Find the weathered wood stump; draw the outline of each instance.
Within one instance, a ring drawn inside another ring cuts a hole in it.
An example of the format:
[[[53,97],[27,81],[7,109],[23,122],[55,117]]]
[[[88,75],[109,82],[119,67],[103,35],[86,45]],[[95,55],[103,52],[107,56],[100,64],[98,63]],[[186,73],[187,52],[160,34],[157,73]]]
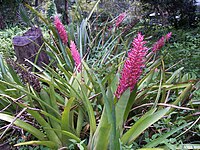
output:
[[[40,28],[33,27],[30,29],[21,36],[16,36],[14,37],[12,43],[13,41],[14,49],[16,54],[17,60],[20,64],[24,64],[32,68],[32,65],[24,60],[27,59],[31,61],[31,62],[35,62],[36,56],[38,55],[38,58],[36,64],[41,67],[45,66],[43,64],[49,64],[49,59],[47,55],[43,49],[45,48],[43,47],[42,49],[41,46],[45,46],[43,44],[43,36]],[[39,55],[37,54],[39,53]]]

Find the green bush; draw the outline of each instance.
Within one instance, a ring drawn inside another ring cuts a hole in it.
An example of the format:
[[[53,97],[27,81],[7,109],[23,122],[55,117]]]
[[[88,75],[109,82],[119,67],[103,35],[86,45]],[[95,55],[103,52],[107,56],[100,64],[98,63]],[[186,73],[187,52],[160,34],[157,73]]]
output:
[[[174,33],[174,38],[173,38],[169,48],[168,49],[168,54],[166,57],[166,63],[170,65],[169,66],[175,65],[175,69],[177,68],[184,67],[184,71],[189,73],[193,73],[200,77],[200,67],[199,69],[200,63],[200,36],[199,31],[200,33],[200,28],[197,28],[192,30],[182,30],[184,29],[179,30],[175,30],[173,33]]]
[[[6,57],[13,57],[14,55],[13,47],[12,42],[12,38],[17,35],[22,35],[23,30],[20,27],[16,26],[17,27],[8,28],[0,31],[0,53],[4,55]]]

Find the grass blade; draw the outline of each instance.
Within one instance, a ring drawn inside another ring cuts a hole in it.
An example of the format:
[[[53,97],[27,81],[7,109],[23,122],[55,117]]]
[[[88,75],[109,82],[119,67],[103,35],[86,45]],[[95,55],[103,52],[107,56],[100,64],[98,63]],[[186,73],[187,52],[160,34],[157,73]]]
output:
[[[192,123],[188,123],[186,124],[185,124],[176,128],[175,128],[172,130],[164,134],[158,138],[152,141],[143,147],[148,147],[149,148],[158,146],[160,144],[170,136],[177,132],[178,131],[191,124]]]
[[[130,145],[141,133],[154,123],[163,117],[169,110],[169,108],[165,108],[165,109],[160,110],[156,112],[154,111],[157,109],[153,109],[149,111],[133,125],[122,137],[121,139],[122,143]]]
[[[46,146],[52,149],[56,150],[58,148],[56,144],[57,143],[55,143],[51,141],[27,141],[29,142],[24,142],[13,145],[16,146],[31,145],[41,145]]]
[[[33,135],[40,140],[43,140],[41,141],[45,140],[45,136],[47,136],[40,131],[34,127],[27,123],[19,119],[15,119],[17,120],[12,124],[14,124],[19,127],[27,131]],[[15,117],[13,116],[2,113],[0,113],[0,119],[11,123]]]

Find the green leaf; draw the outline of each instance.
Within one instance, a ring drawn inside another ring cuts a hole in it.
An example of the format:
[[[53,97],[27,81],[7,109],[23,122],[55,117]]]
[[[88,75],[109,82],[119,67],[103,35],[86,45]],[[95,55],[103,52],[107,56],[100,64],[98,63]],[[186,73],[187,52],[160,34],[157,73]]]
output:
[[[21,83],[20,78],[17,74],[13,69],[12,66],[8,65],[8,71],[11,75],[13,79],[18,85],[22,85],[22,81]]]
[[[152,80],[155,70],[154,67],[153,69],[140,80],[139,79],[138,86],[139,86],[138,89],[142,89],[149,85],[149,84]]]
[[[156,112],[154,111],[157,109],[153,109],[149,111],[136,122],[122,137],[121,139],[122,143],[130,145],[141,133],[154,123],[163,117],[169,110],[169,108],[165,108],[165,109],[160,110]]]
[[[28,8],[34,13],[47,25],[49,25],[49,24],[46,18],[43,17],[41,13],[40,13],[32,7],[30,5],[26,4],[24,5]]]
[[[56,93],[54,89],[53,82],[54,84],[53,78],[53,76],[50,84],[49,93],[50,97],[50,101],[52,108],[54,108],[59,114],[59,110],[58,105],[56,100],[56,96],[55,93]],[[55,117],[59,118],[61,117],[56,114],[55,115],[55,116]]]
[[[59,116],[61,115],[53,108],[48,104],[44,101],[46,100],[42,100],[38,97],[34,95],[28,91],[26,90],[28,89],[24,89],[22,86],[11,83],[10,83],[0,80],[0,83],[3,84],[10,86],[28,95],[29,96],[30,96],[37,101],[41,103],[46,107],[49,109],[50,109]]]
[[[49,105],[51,105],[49,94],[46,92],[46,89],[41,89],[40,93],[39,94],[40,99],[41,99],[47,103]],[[52,111],[50,110],[46,107],[44,106],[46,105],[41,104],[43,103],[38,102],[40,105],[42,109],[43,110],[49,113],[50,112]],[[50,113],[51,115],[55,115],[52,113],[52,114]]]
[[[51,30],[56,38],[57,36],[57,34],[55,28],[50,25],[52,24],[50,24],[48,19],[43,17],[42,14],[29,5],[27,4],[24,5],[40,18]]]
[[[71,97],[68,101],[66,105],[62,114],[62,123],[61,127],[62,125],[62,130],[69,131],[70,127],[69,117],[70,113],[69,115],[71,107],[71,106],[73,102],[75,99],[74,97]]]
[[[93,149],[97,150],[108,149],[109,140],[111,128],[111,124],[109,124],[108,118],[106,112],[105,107],[104,107],[101,117],[100,121],[96,130],[93,137],[92,142],[93,143],[89,143],[89,149]]]
[[[92,105],[87,96],[86,97],[87,93],[86,95],[87,91],[86,86],[84,84],[80,84],[81,91],[83,95],[83,100],[82,100],[87,111],[89,117],[90,125],[91,136],[92,136],[96,129],[96,121]]]
[[[54,87],[52,83],[53,83],[53,76],[51,82],[49,85],[50,86],[48,90],[49,94],[49,95],[46,93],[47,94],[46,99],[42,99],[48,102],[52,108],[57,111],[57,114],[55,113],[51,110],[47,108],[46,107],[47,112],[55,117],[60,120],[61,120],[61,117],[58,115],[56,115],[60,113],[59,110],[55,95],[56,91],[55,93]],[[61,129],[61,127],[60,123],[56,122],[55,120],[50,117],[49,118],[50,123],[52,127],[52,128],[59,129]],[[61,134],[57,132],[56,133],[58,136],[60,140],[61,138]],[[50,94],[50,98],[49,96]]]
[[[176,105],[180,102],[186,99],[189,94],[189,92],[190,92],[192,88],[192,84],[189,84],[181,93],[179,97],[171,104]]]
[[[137,149],[140,150],[166,150],[162,148],[140,148],[142,149]]]
[[[3,61],[2,55],[0,55],[0,70],[2,74],[2,76],[6,75],[6,70],[5,65]]]
[[[180,68],[174,72],[170,78],[165,82],[168,83],[172,83],[173,80],[178,76],[179,76],[180,72],[185,68],[183,67]]]
[[[76,132],[79,137],[83,126],[84,121],[84,117],[83,110],[81,109],[79,109],[77,122],[76,131]]]
[[[107,96],[105,92],[105,90],[100,79],[94,74],[99,84],[101,91],[101,92],[103,96],[104,104],[105,109],[109,124],[111,124],[111,128],[110,143],[110,149],[115,149],[115,144],[113,143],[116,143],[116,122],[114,116],[113,118],[113,112],[114,114],[115,116],[115,112],[116,111],[112,112],[111,108],[112,109],[114,104],[112,102],[112,105],[111,105]],[[110,100],[113,101],[114,103],[114,100]]]
[[[31,110],[27,110],[37,121],[41,126],[42,127],[43,127],[47,135],[47,138],[52,141],[56,143],[56,144],[60,146],[62,145],[60,140],[56,133],[54,132],[49,123],[47,123],[45,119],[36,111]],[[51,130],[46,130],[46,128],[51,128]]]
[[[73,139],[77,142],[81,142],[81,139],[75,135],[67,131],[61,130],[56,129],[46,128],[46,130],[51,130],[59,132],[62,134],[67,136],[71,139]]]
[[[136,96],[137,94],[136,95],[137,91],[137,86],[136,84],[133,90],[130,95],[128,102],[128,105],[127,103],[124,115],[124,119],[125,121],[128,117],[128,115],[135,101]]]
[[[197,149],[195,150],[200,149],[200,144],[182,144],[176,149],[192,149],[194,150]]]
[[[42,110],[40,110],[40,113],[46,116],[46,117],[50,117],[49,118],[53,120],[51,121],[54,121],[60,124],[61,124],[61,120],[54,116]]]
[[[106,125],[108,126],[101,126],[101,128],[99,129],[97,141],[98,141],[95,146],[94,149],[97,150],[101,150],[105,149],[104,150],[108,149],[109,139],[109,135],[111,127],[111,125]]]
[[[72,71],[73,67],[72,66],[72,61],[71,63],[70,58],[68,54],[67,55],[67,50],[65,46],[63,45],[61,40],[59,40],[59,43],[61,50],[62,53],[61,53],[65,61],[65,65],[66,63],[65,67],[68,68],[66,69]]]
[[[28,25],[26,26],[32,26],[31,21],[31,17],[30,19],[28,13],[22,4],[20,4],[19,7],[19,14],[23,22],[24,22]]]
[[[192,88],[192,84],[189,84],[181,93],[177,98],[172,104],[174,105],[178,105],[180,102],[185,100],[189,95]],[[171,108],[169,112],[168,113],[168,114],[174,110],[174,108]]]
[[[70,125],[71,123],[69,117],[70,119],[70,112],[71,106],[73,102],[75,99],[74,97],[73,97],[69,99],[66,105],[62,114],[62,118],[61,129],[64,131],[70,131]],[[67,142],[68,138],[65,136],[62,137],[62,142],[65,143],[63,142]]]
[[[98,0],[90,12],[90,13],[87,18],[89,20],[93,13],[96,8],[97,10],[98,3],[101,1],[99,0]]]
[[[58,148],[56,144],[57,143],[55,143],[51,141],[27,141],[29,142],[24,142],[13,145],[16,146],[31,145],[41,145],[46,146],[52,149],[56,150]]]
[[[192,123],[188,123],[186,124],[185,124],[179,127],[175,128],[172,130],[162,135],[156,139],[155,139],[144,146],[145,147],[149,147],[147,148],[154,147],[155,147],[160,144],[167,139],[167,138],[175,133],[180,130],[186,127],[187,126],[188,126]]]
[[[27,131],[33,135],[40,140],[43,140],[41,141],[45,140],[45,136],[47,136],[40,131],[34,127],[27,123],[19,119],[15,119],[17,120],[12,123],[19,127]],[[0,113],[0,119],[11,123],[15,118],[16,117],[12,116],[2,113]]]
[[[126,90],[122,95],[118,101],[116,105],[115,112],[116,110],[116,125],[117,129],[121,131],[121,127],[122,127],[124,120],[125,122],[124,118],[125,112],[128,102],[130,95],[130,88]]]

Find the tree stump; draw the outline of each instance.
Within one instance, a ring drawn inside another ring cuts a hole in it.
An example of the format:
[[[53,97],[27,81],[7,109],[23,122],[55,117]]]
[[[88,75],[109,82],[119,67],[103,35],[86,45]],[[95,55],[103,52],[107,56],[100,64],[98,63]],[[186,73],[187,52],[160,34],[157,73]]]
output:
[[[13,41],[14,49],[16,54],[17,60],[20,64],[24,64],[32,68],[32,65],[24,60],[27,59],[34,63],[37,55],[38,55],[37,61],[36,63],[39,67],[43,67],[44,66],[43,63],[45,64],[49,64],[49,59],[47,55],[43,49],[44,49],[43,40],[43,36],[40,28],[33,27],[30,29],[21,36],[16,36],[14,37],[12,43]],[[41,50],[41,46],[43,45],[43,47]],[[38,54],[39,52],[39,56]]]

